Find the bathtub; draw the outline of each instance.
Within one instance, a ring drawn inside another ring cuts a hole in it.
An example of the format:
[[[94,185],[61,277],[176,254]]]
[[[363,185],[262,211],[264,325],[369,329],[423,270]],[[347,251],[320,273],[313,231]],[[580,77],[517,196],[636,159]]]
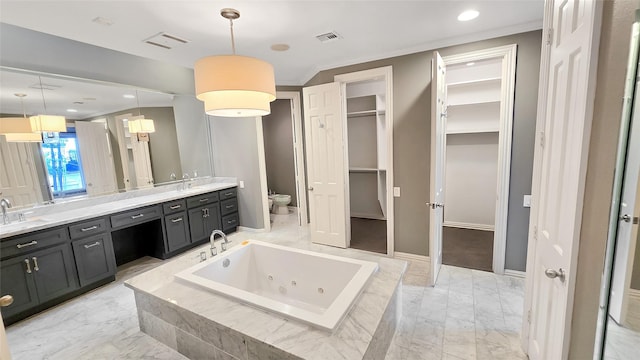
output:
[[[242,302],[327,330],[332,331],[338,326],[364,288],[372,274],[379,268],[377,263],[301,250],[248,239],[230,250],[207,261],[198,264],[176,274],[177,279],[235,299]]]

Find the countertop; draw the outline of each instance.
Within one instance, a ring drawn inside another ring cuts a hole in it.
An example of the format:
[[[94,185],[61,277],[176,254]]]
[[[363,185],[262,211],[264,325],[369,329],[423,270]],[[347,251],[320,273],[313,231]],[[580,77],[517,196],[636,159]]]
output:
[[[231,178],[212,178],[211,182],[202,183],[185,190],[177,190],[178,186],[168,185],[152,188],[96,197],[89,197],[82,200],[42,206],[22,210],[26,215],[27,220],[22,222],[15,221],[7,225],[0,225],[0,239],[1,239],[89,219],[133,209],[220,190],[237,186],[235,179]]]

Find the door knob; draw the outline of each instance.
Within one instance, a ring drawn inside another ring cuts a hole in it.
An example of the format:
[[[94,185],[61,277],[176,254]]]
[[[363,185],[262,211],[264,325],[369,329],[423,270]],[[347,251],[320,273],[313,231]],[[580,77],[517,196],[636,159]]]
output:
[[[628,223],[631,222],[631,216],[628,214],[624,214],[624,215],[620,217],[620,220]]]
[[[545,271],[545,275],[549,278],[553,279],[555,278],[559,278],[563,283],[565,279],[565,271],[561,268],[557,270],[551,269],[546,269]]]
[[[6,295],[1,297],[0,298],[0,305],[1,307],[5,307],[11,305],[14,301],[13,297],[10,295]]]
[[[308,191],[312,191],[315,189],[313,187],[309,187],[308,190]]]

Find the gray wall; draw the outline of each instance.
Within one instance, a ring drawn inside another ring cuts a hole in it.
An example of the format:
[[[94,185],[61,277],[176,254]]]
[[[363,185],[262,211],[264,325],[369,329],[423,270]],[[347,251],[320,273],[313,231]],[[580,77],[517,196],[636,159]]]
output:
[[[305,86],[321,84],[333,81],[334,75],[391,65],[393,69],[394,113],[394,166],[395,186],[401,187],[402,196],[395,199],[395,251],[428,255],[428,214],[425,202],[429,201],[430,115],[430,67],[433,51],[426,51],[418,53],[323,71],[314,76]],[[506,269],[525,270],[529,212],[522,208],[522,197],[531,192],[531,175],[533,163],[533,150],[541,38],[541,30],[440,49],[437,50],[444,56],[510,44],[518,44],[516,79],[516,92],[514,116],[513,148],[510,189]]]
[[[637,1],[617,0],[603,2],[602,32],[599,47],[598,69],[593,117],[590,140],[581,227],[577,258],[576,278],[569,348],[569,359],[592,359],[597,325],[597,318],[607,236],[616,154],[621,113],[621,101],[624,91],[624,81],[628,57],[631,26],[634,20],[634,12],[639,5]]]
[[[137,108],[127,109],[112,113],[90,118],[83,120],[90,120],[106,118],[108,123],[110,138],[114,155],[116,174],[119,189],[124,189],[123,174],[115,120],[116,116],[129,113],[135,115],[142,114],[148,119],[153,119],[156,131],[149,136],[150,139],[149,146],[154,182],[157,184],[170,181],[170,174],[174,172],[179,179],[182,172],[173,107],[143,107]]]
[[[179,119],[176,123],[176,130],[179,148],[180,160],[183,172],[187,172],[191,175],[197,170],[199,176],[208,176],[213,175],[213,170],[211,167],[211,139],[204,109],[203,103],[191,95],[175,95],[173,101],[175,117]]]
[[[258,150],[258,126],[262,126],[260,118],[225,118],[209,116],[211,127],[211,135],[213,147],[214,176],[225,176],[237,178],[238,182],[244,181],[244,188],[238,188],[238,198],[240,219],[240,225],[246,227],[257,229],[265,228],[263,213],[263,194],[261,189]]]
[[[280,194],[286,194],[291,195],[292,199],[290,206],[297,206],[296,185],[293,143],[291,103],[290,99],[279,99],[271,103],[271,114],[262,118],[264,141],[268,189],[272,190]]]
[[[634,263],[633,267],[631,285],[630,287],[633,289],[640,290],[640,231],[638,231],[638,235],[635,252]]]

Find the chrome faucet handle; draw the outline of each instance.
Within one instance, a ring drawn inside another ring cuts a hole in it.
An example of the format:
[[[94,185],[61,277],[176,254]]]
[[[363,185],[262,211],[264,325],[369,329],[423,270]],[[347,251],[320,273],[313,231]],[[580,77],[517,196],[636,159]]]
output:
[[[227,250],[227,243],[223,242],[221,242],[221,252],[223,252]]]
[[[175,173],[171,173],[170,176],[170,180],[176,180],[176,175]]]
[[[217,255],[217,248],[214,246],[212,246],[211,249],[211,255],[212,257]]]

